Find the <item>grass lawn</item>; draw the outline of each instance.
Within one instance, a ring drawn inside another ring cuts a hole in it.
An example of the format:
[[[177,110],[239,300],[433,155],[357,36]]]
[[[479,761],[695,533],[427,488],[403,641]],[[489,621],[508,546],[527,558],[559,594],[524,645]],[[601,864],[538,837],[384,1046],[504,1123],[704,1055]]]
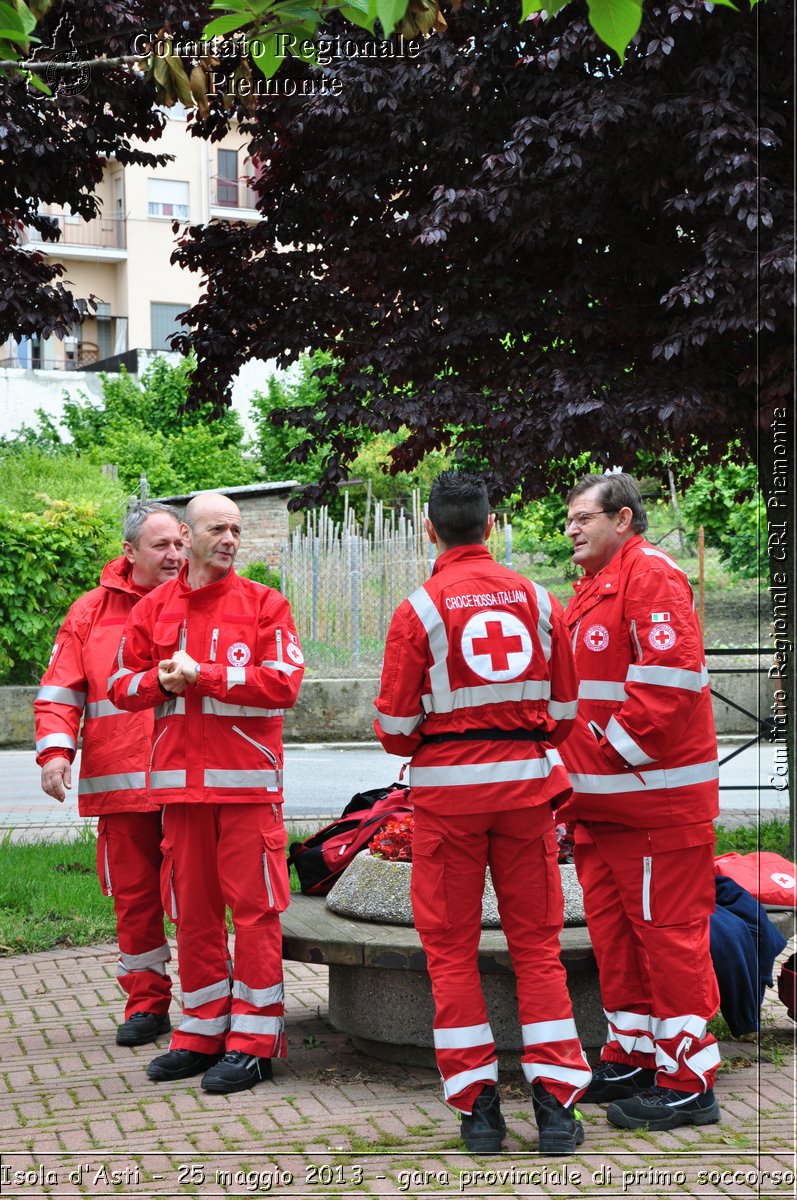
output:
[[[2,871],[0,875],[0,957],[46,950],[58,945],[74,946],[95,944],[115,940],[115,920],[112,901],[100,893],[95,864],[96,838],[88,826],[77,840],[65,843],[45,842],[18,844],[6,837],[2,843]],[[787,823],[772,819],[761,824],[732,828],[718,827],[716,853],[721,854],[734,850],[745,853],[759,849],[776,851],[789,859],[791,852]],[[303,830],[292,834],[290,841],[304,840],[312,830]],[[300,889],[292,869],[291,887],[295,892]]]

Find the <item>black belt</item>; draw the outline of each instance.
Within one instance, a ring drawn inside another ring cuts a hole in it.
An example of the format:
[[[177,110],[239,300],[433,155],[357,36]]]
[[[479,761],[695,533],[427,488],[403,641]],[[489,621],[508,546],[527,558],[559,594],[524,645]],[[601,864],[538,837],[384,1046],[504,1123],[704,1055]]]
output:
[[[523,729],[512,730],[494,729],[472,730],[457,732],[446,732],[434,735],[423,736],[423,744],[434,744],[459,741],[524,741],[541,742],[549,740],[550,733],[540,728],[527,730]]]

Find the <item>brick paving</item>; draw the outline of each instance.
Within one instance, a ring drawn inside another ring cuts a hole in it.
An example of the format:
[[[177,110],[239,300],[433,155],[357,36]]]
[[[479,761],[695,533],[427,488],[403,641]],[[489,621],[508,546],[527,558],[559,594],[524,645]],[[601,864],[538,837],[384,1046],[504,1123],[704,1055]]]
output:
[[[719,1075],[716,1090],[724,1113],[721,1124],[654,1134],[618,1130],[607,1123],[602,1107],[583,1106],[586,1138],[582,1152],[565,1160],[542,1159],[538,1154],[530,1101],[519,1073],[501,1073],[502,1106],[509,1127],[504,1154],[479,1160],[461,1150],[454,1117],[443,1101],[434,1069],[391,1065],[362,1054],[328,1023],[326,967],[286,962],[288,1058],[275,1065],[274,1080],[230,1097],[207,1095],[194,1078],[169,1085],[149,1083],[143,1071],[157,1047],[119,1048],[113,1040],[122,1005],[114,974],[116,951],[112,944],[0,959],[0,1191],[4,1197],[235,1197],[562,1196],[795,1196],[795,1027],[770,988],[765,1003],[765,1034],[761,1040],[722,1043],[726,1067]]]

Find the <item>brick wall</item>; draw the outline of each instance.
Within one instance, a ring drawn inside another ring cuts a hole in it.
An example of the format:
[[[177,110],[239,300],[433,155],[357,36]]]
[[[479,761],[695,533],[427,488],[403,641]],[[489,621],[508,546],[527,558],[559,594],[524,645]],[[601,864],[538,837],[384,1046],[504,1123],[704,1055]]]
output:
[[[254,561],[264,562],[270,567],[279,569],[281,544],[288,538],[288,525],[287,494],[267,494],[261,496],[235,497],[242,515],[242,542],[236,562],[239,569]]]

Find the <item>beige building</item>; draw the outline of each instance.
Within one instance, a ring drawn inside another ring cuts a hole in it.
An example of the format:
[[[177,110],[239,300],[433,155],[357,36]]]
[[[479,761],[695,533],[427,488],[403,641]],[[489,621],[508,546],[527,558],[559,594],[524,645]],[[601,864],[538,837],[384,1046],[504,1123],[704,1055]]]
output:
[[[124,166],[109,158],[98,193],[102,214],[88,223],[55,206],[42,205],[42,212],[57,218],[62,233],[59,243],[42,243],[36,230],[27,230],[28,245],[64,264],[69,287],[77,297],[96,296],[99,309],[65,339],[11,339],[0,347],[0,366],[11,368],[77,370],[135,349],[168,350],[168,337],[178,329],[177,315],[198,300],[200,277],[169,264],[175,241],[172,224],[205,223],[214,218],[251,221],[257,220],[243,135],[233,131],[214,145],[187,134],[184,108],[178,105],[167,111],[167,124],[161,139],[145,148],[174,156],[165,167]]]

